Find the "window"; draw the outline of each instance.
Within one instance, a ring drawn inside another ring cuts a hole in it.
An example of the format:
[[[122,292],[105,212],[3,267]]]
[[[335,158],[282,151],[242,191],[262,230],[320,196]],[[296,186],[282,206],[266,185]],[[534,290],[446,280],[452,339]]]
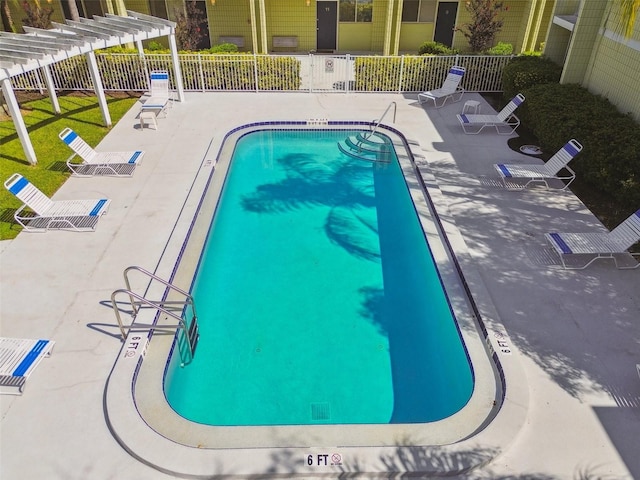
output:
[[[435,19],[436,5],[436,0],[404,0],[403,4],[402,19],[403,22],[429,22],[433,23]]]
[[[340,0],[340,7],[339,18],[341,22],[372,22],[372,6],[373,0]]]

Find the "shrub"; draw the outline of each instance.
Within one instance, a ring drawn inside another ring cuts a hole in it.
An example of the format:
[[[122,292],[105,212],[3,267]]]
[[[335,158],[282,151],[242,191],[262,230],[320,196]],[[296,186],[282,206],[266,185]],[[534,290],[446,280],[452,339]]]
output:
[[[218,53],[234,53],[238,52],[238,48],[235,44],[229,43],[220,43],[222,44],[215,45],[211,47],[211,48],[206,51],[209,53],[215,54]]]
[[[489,55],[511,55],[513,52],[513,45],[509,43],[502,42],[498,42],[497,45],[485,51],[485,53]]]
[[[433,41],[426,41],[419,47],[418,52],[419,55],[423,55],[427,54],[432,55],[454,55],[458,53],[458,51],[447,46],[441,43]]]
[[[560,79],[562,68],[546,58],[537,56],[524,55],[513,58],[506,66],[503,71],[504,97],[511,98],[518,93],[534,85],[550,83],[558,83]]]
[[[583,144],[584,149],[570,165],[582,179],[597,189],[608,194],[630,209],[637,209],[640,204],[640,126],[627,114],[620,113],[608,100],[577,85],[544,84],[534,86],[524,91],[526,98],[520,113],[523,122],[540,140],[542,148],[548,151],[556,151],[570,139],[574,138]]]

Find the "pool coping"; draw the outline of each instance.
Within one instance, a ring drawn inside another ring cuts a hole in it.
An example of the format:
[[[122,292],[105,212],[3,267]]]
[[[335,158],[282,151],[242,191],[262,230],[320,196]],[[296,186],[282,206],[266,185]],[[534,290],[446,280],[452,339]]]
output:
[[[448,444],[426,446],[404,440],[405,445],[332,447],[315,446],[303,428],[295,429],[295,434],[305,433],[305,446],[291,448],[283,447],[279,453],[284,461],[274,468],[274,453],[266,448],[207,449],[180,445],[160,435],[141,420],[140,413],[132,394],[138,369],[146,355],[148,336],[140,332],[131,332],[124,344],[107,382],[103,405],[109,428],[116,439],[129,453],[143,462],[163,472],[194,477],[209,478],[212,474],[231,475],[263,474],[271,469],[273,474],[334,474],[338,472],[386,472],[390,471],[438,474],[462,473],[485,464],[498,455],[509,445],[525,421],[528,401],[528,388],[506,388],[493,407],[495,412],[464,439]],[[419,142],[410,141],[405,144],[411,163],[402,167],[414,169],[421,187],[427,190],[438,213],[441,228],[445,231],[465,280],[464,288],[482,301],[477,302],[478,320],[486,346],[491,353],[502,383],[497,389],[524,377],[518,354],[501,326],[495,309],[478,273],[470,259],[463,239],[448,212],[447,204],[422,155]],[[165,251],[182,251],[180,245],[190,230],[192,218],[201,203],[190,195],[172,236]],[[221,177],[212,174],[218,164],[207,152],[192,188],[195,197],[201,196],[209,182]],[[313,128],[326,123],[319,118],[320,123],[296,122],[261,122],[243,125],[228,132],[227,137],[245,128],[287,124],[292,126]],[[156,271],[165,278],[174,277],[170,264],[176,260],[164,257]],[[370,125],[370,122],[325,122],[330,126],[341,128],[356,125]],[[402,460],[417,455],[433,460],[414,465]],[[333,465],[321,464],[323,455],[339,454]],[[404,137],[400,131],[385,125],[386,129]],[[172,455],[166,454],[169,441]],[[223,140],[221,150],[228,143]]]

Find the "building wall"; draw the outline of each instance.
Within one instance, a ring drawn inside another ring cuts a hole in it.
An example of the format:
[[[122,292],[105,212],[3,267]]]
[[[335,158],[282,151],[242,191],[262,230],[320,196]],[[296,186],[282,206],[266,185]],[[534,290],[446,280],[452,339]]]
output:
[[[640,121],[640,82],[637,77],[640,70],[640,20],[636,20],[632,35],[628,40],[616,33],[616,26],[615,19],[618,12],[614,10],[605,26],[604,30],[598,33],[590,60],[586,68],[582,84],[592,92],[606,97],[624,113],[630,112],[636,121]],[[610,3],[610,7],[615,8],[615,4]]]

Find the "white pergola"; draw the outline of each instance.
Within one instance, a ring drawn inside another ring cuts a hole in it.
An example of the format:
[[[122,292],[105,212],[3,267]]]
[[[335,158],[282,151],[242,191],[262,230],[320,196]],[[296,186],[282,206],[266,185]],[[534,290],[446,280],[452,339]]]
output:
[[[95,50],[134,42],[142,55],[142,40],[168,36],[178,100],[184,102],[184,90],[175,37],[175,22],[127,10],[127,16],[118,16],[109,14],[79,21],[66,20],[65,24],[53,23],[54,28],[48,30],[24,27],[26,34],[19,34],[0,32],[0,81],[3,93],[27,159],[32,164],[37,164],[37,159],[11,83],[11,77],[39,69],[43,77],[55,112],[59,114],[60,109],[49,65],[79,55],[85,55],[105,126],[112,125],[102,82],[96,62]]]

